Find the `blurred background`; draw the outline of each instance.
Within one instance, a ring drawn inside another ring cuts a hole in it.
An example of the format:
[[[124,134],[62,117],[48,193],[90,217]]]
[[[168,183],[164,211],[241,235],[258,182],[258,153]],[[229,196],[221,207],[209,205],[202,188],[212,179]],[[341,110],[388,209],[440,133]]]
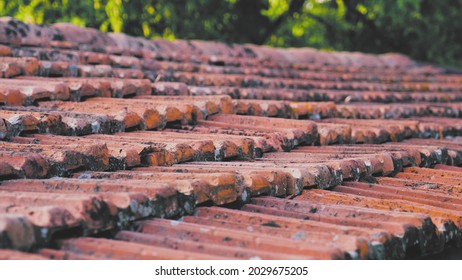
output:
[[[357,51],[373,53],[398,52],[406,54],[417,60],[452,67],[462,67],[462,0],[215,0],[82,0],[78,1],[66,0],[0,0],[0,16],[11,16],[29,23],[48,24],[58,22],[70,22],[77,25],[96,28],[106,32],[120,32],[148,38],[161,37],[168,39],[197,39],[222,41],[230,43],[244,43],[263,44],[281,47],[312,47],[325,50],[348,51]]]

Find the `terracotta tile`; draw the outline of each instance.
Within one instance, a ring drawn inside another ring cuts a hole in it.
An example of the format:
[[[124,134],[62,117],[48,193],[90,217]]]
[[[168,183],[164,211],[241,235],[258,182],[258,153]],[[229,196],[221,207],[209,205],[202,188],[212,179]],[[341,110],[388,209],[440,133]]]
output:
[[[3,260],[45,260],[49,258],[47,258],[38,254],[29,253],[25,253],[17,251],[11,250],[0,249],[0,259]]]
[[[79,238],[66,240],[61,242],[61,248],[67,251],[84,255],[96,256],[96,258],[126,260],[139,260],[143,259],[148,260],[152,260],[156,259],[165,260],[169,259],[173,260],[178,259],[224,259],[220,256],[189,252],[184,252],[157,246],[140,244],[106,239],[92,238]]]
[[[314,166],[301,169],[299,164],[288,165],[282,166],[278,164],[259,162],[244,162],[216,162],[212,164],[210,163],[195,163],[195,165],[210,169],[211,168],[234,170],[252,170],[289,173],[292,178],[289,177],[288,186],[288,193],[293,194],[299,193],[303,187],[313,186],[317,186],[318,183],[323,183],[322,187],[327,187],[331,178],[327,177],[326,166],[322,166],[318,169]],[[318,176],[321,174],[325,176]]]
[[[197,199],[197,203],[201,203],[211,201],[218,205],[234,202],[238,200],[247,201],[250,195],[248,186],[242,182],[244,179],[239,176],[229,173],[188,173],[166,172],[157,172],[158,168],[138,168],[133,171],[127,172],[119,172],[112,174],[107,174],[97,173],[90,176],[95,176],[104,178],[123,179],[134,179],[153,180],[166,183],[173,182],[178,180],[183,181],[200,182],[203,184],[197,184],[192,191]]]
[[[39,62],[40,66],[40,70],[39,75],[43,77],[74,77],[78,75],[78,70],[76,66],[66,61],[56,61],[42,60]],[[32,76],[27,76],[30,77]]]
[[[220,113],[230,114],[234,113],[232,101],[230,97],[225,95],[215,95],[213,96],[199,96],[195,97],[189,96],[184,96],[180,97],[170,96],[166,97],[162,96],[149,96],[135,97],[141,99],[146,99],[161,103],[170,104],[179,104],[183,103],[190,104],[198,107],[201,111],[204,118],[205,118],[209,115]]]
[[[193,160],[197,152],[188,143],[180,141],[178,142],[174,142],[163,139],[155,139],[156,133],[154,133],[145,135],[146,139],[139,135],[125,134],[118,134],[118,136],[96,134],[87,136],[89,138],[102,141],[120,141],[125,142],[127,148],[131,146],[139,149],[144,146],[143,150],[140,151],[142,163],[148,165],[170,165],[174,163],[189,161]],[[114,152],[117,153],[117,147]]]
[[[156,82],[152,84],[152,94],[158,96],[166,95],[167,96],[188,96],[191,94],[187,85],[183,83],[171,82]]]
[[[34,230],[32,224],[27,221],[27,218],[21,215],[8,214],[4,215],[0,215],[0,248],[9,248],[19,250],[29,250],[34,246],[36,242]]]
[[[13,192],[5,191],[1,191],[2,195],[0,204],[29,205],[33,203],[36,207],[53,205],[61,207],[67,210],[77,219],[83,223],[84,229],[90,233],[93,232],[98,232],[102,230],[112,228],[115,222],[111,216],[111,212],[110,206],[103,201],[98,195],[83,194],[73,193],[55,193],[37,192],[17,191]]]
[[[244,115],[263,116],[268,117],[289,118],[292,116],[293,112],[290,107],[288,102],[283,101],[263,100],[248,100],[233,100],[234,107],[237,114]]]
[[[147,115],[143,110],[149,109],[158,111],[160,115],[158,120],[151,120],[148,115],[144,117],[150,129],[159,127],[163,127],[168,123],[180,122],[186,124],[193,124],[200,116],[200,111],[190,104],[178,102],[145,99],[121,99],[99,98],[93,98],[86,101],[95,102],[99,104],[113,104],[119,107],[125,107],[134,111],[141,115]],[[142,104],[146,105],[146,108],[139,106]]]
[[[351,188],[341,187],[337,190],[340,192],[343,192],[359,196],[361,196],[380,199],[384,200],[384,204],[389,204],[393,205],[393,201],[396,200],[397,205],[404,203],[403,208],[405,207],[410,208],[425,209],[425,213],[432,215],[441,216],[446,218],[450,218],[456,225],[459,225],[460,221],[459,211],[456,209],[450,211],[444,207],[438,206],[438,202],[426,201],[422,199],[417,198],[413,200],[407,200],[409,198],[397,195],[388,195],[381,192],[358,190],[356,192]],[[416,212],[420,210],[410,210]],[[443,211],[445,214],[441,215]]]
[[[242,208],[246,211],[293,218],[316,221],[361,228],[379,229],[387,231],[403,239],[406,248],[412,248],[418,242],[422,248],[435,246],[442,250],[444,243],[435,234],[436,229],[429,217],[420,218],[414,218],[410,215],[401,217],[398,215],[393,218],[389,217],[389,212],[368,212],[363,208],[359,208],[345,209],[334,205],[330,213],[326,205],[314,205],[310,203],[297,202],[293,203],[289,201],[271,199],[265,200],[260,200],[256,199],[257,205],[250,204],[246,205]],[[415,224],[412,227],[409,223]],[[363,213],[360,211],[365,211],[368,213]],[[368,214],[372,217],[367,218]]]
[[[375,222],[370,223],[366,221],[360,221],[343,217],[342,218],[330,217],[308,213],[294,213],[290,211],[283,210],[277,209],[271,209],[263,206],[248,204],[250,205],[244,205],[241,209],[245,211],[270,215],[281,217],[286,217],[304,220],[316,221],[324,223],[343,225],[361,228],[380,229],[389,231],[399,236],[405,236],[405,229],[401,227],[397,227],[395,224],[386,222],[381,222],[380,225]]]
[[[450,195],[454,197],[460,197],[460,193],[462,192],[461,186],[459,182],[459,174],[455,171],[452,175],[450,171],[437,170],[433,170],[425,168],[415,168],[411,169],[405,169],[406,172],[401,173],[397,174],[395,178],[401,179],[400,184],[408,188],[428,190]]]
[[[419,126],[420,133],[421,137],[426,138],[431,137],[437,139],[441,139],[447,136],[457,136],[461,128],[461,123],[457,119],[437,117],[421,117],[416,120],[420,121]]]
[[[207,182],[207,188],[195,190],[194,191],[199,203],[211,200],[216,204],[224,204],[236,201],[238,196],[246,199],[249,195],[247,188],[241,181],[242,179],[230,173],[210,173],[206,174],[202,173],[194,174],[187,174],[189,173],[179,174],[176,172],[156,172],[152,173],[151,168],[137,168],[135,174],[127,176],[134,176],[134,178],[142,178],[154,180],[164,181],[168,182],[175,179],[178,180],[188,180],[192,181],[197,180]]]
[[[31,105],[41,100],[69,100],[70,96],[69,88],[64,84],[57,82],[44,82],[40,81],[23,79],[19,80],[13,79],[1,79],[0,82],[2,85],[2,91],[6,98],[6,104],[16,106],[27,105]]]
[[[241,259],[291,259],[295,257],[293,255],[276,253],[267,252],[251,249],[237,248],[221,245],[182,239],[167,236],[161,237],[153,235],[127,231],[121,231],[114,237],[117,239],[140,244],[151,245],[174,249],[184,251],[202,253],[223,257]]]
[[[45,181],[9,181],[4,183],[5,190],[13,192],[20,192],[41,195],[47,194],[57,195],[80,196],[85,197],[85,194],[92,195],[104,204],[107,209],[99,211],[105,216],[106,224],[115,223],[112,225],[125,226],[135,219],[144,218],[153,215],[158,216],[165,215],[168,210],[162,205],[161,198],[156,199],[156,196],[163,197],[167,200],[171,199],[170,197],[175,196],[175,192],[167,190],[167,187],[153,184],[148,194],[147,188],[139,188],[142,182],[134,182],[124,185],[119,181],[116,180],[112,182],[101,180],[81,180],[73,179],[63,185],[62,181],[52,179]],[[55,211],[56,220],[60,217],[68,217],[59,224],[51,218],[46,219],[47,211],[42,210],[38,212],[45,216],[40,220],[34,216],[28,217],[35,224],[55,231],[60,228],[76,226],[82,219],[82,214],[77,214],[68,207],[61,205],[57,205],[64,208],[60,212]],[[172,209],[172,211],[181,212],[181,209]],[[70,213],[63,212],[64,209],[70,211]],[[104,223],[100,228],[104,230]],[[158,204],[159,205],[153,206],[153,202]]]
[[[71,101],[80,101],[86,98],[91,97],[102,94],[106,91],[105,87],[107,88],[110,86],[109,83],[103,84],[105,83],[100,83],[92,81],[92,79],[75,78],[69,77],[64,78],[54,78],[51,80],[61,82],[66,84],[69,88],[71,96]],[[27,79],[42,81],[50,81],[50,78],[46,78],[34,77],[29,76]]]
[[[16,63],[12,62],[1,62],[1,60],[0,59],[0,64],[1,78],[11,78],[22,74],[22,70],[20,66]]]
[[[0,56],[11,56],[12,54],[11,48],[7,46],[3,45],[0,45]]]
[[[288,255],[294,255],[299,258],[332,259],[345,259],[348,255],[338,249],[330,247],[325,244],[316,244],[315,242],[303,246],[302,240],[276,237],[277,236],[262,236],[261,234],[229,228],[224,228],[216,226],[186,222],[182,221],[181,222],[156,219],[142,222],[139,223],[142,233],[154,235],[167,235],[172,237],[184,239],[188,238],[210,244],[214,244],[251,250],[257,250],[266,253],[274,253]]]
[[[434,166],[435,169],[442,170],[457,172],[457,173],[462,172],[462,169],[460,167],[450,166],[438,164]]]
[[[6,119],[2,118],[0,118],[0,140],[4,140],[9,138],[16,134],[16,131],[14,131],[12,126]]]
[[[72,113],[97,114],[102,115],[106,115],[113,118],[117,121],[123,124],[123,129],[138,129],[142,127],[143,123],[143,119],[136,113],[132,111],[129,111],[122,106],[100,104],[98,103],[93,104],[87,103],[65,102],[41,102],[39,107],[46,109],[54,111],[63,111]]]
[[[79,44],[81,48],[90,47],[98,48],[99,49],[103,49],[107,47],[116,46],[115,42],[110,36],[99,31],[95,29],[89,28],[84,28],[80,27],[67,23],[58,23],[51,26],[58,30],[64,40],[72,42]]]
[[[292,149],[295,146],[303,144],[308,145],[314,143],[317,137],[317,129],[314,123],[306,121],[290,120],[284,119],[268,118],[248,116],[240,116],[234,115],[221,114],[210,116],[207,120],[207,122],[199,122],[199,124],[215,126],[224,128],[229,127],[233,127],[251,130],[253,126],[254,130],[271,131],[282,133],[282,136],[287,138],[287,140],[282,139],[283,142],[279,144],[282,150]],[[283,143],[287,141],[289,142],[287,144]]]
[[[46,45],[47,42],[52,40],[60,35],[59,32],[52,27],[48,26],[41,26],[34,24],[26,24],[16,19],[9,17],[4,17],[0,20],[0,24],[2,27],[2,33],[0,39],[2,42],[9,43],[13,43],[24,45]],[[5,37],[7,29],[10,35]]]
[[[152,90],[150,81],[145,79],[113,78],[100,78],[91,76],[80,80],[91,84],[99,91],[96,95],[103,97],[111,97],[122,98],[131,97],[137,95],[150,95]],[[107,77],[112,77],[112,69],[110,74],[109,72]],[[103,75],[106,77],[106,74]]]
[[[176,108],[160,106],[156,103],[152,102],[141,102],[137,100],[127,100],[107,98],[90,98],[83,104],[89,108],[94,108],[95,111],[102,106],[109,106],[114,109],[125,110],[136,114],[143,119],[142,129],[154,129],[163,127],[168,122],[172,122],[182,120],[184,116],[181,111]],[[142,104],[146,106],[139,106]]]
[[[38,154],[36,153],[26,152],[4,151],[3,148],[0,152],[0,156],[2,159],[2,177],[7,178],[20,178],[24,177],[29,178],[42,178],[47,177],[49,173],[50,165],[47,160]]]
[[[140,69],[141,67],[141,63],[139,59],[135,57],[131,56],[120,56],[113,55],[109,56],[109,61],[112,66],[121,68]]]
[[[341,170],[343,175],[347,179],[354,179],[358,176],[363,176],[377,174],[389,174],[394,171],[395,167],[393,160],[392,155],[388,153],[381,153],[381,151],[374,151],[373,147],[358,149],[362,146],[325,146],[321,147],[301,147],[295,150],[290,154],[285,154],[279,153],[269,154],[265,157],[278,159],[282,161],[289,161],[293,163],[309,163],[313,164],[320,163],[328,165],[337,170]]]
[[[263,235],[273,235],[277,237],[282,237],[289,238],[300,231],[305,231],[308,237],[311,232],[318,233],[327,233],[327,239],[323,239],[319,236],[315,239],[315,243],[320,242],[325,243],[330,242],[352,255],[358,254],[361,258],[366,258],[369,254],[378,258],[382,258],[387,256],[380,256],[376,250],[371,244],[372,240],[391,247],[390,249],[398,256],[403,253],[400,242],[392,238],[386,233],[375,230],[369,230],[364,228],[358,229],[352,227],[340,226],[333,226],[328,224],[315,221],[295,219],[286,217],[282,218],[277,216],[241,211],[213,208],[202,208],[195,211],[199,217],[184,217],[185,221],[197,222],[201,224],[216,225],[220,225],[224,227],[259,233]],[[356,238],[352,238],[344,232],[346,231],[350,234],[354,234]],[[283,227],[285,231],[278,229]],[[343,239],[342,241],[337,239]]]
[[[109,56],[107,54],[94,52],[88,51],[82,51],[84,52],[80,52],[80,64],[102,65],[100,64],[105,65],[110,64],[111,61]]]
[[[287,211],[290,213],[301,213],[305,215],[312,215],[314,219],[318,216],[337,217],[343,219],[352,219],[353,224],[356,218],[360,219],[359,223],[364,222],[371,222],[370,227],[382,227],[396,230],[398,232],[403,230],[408,231],[412,234],[412,228],[407,228],[411,225],[416,228],[425,232],[424,236],[419,236],[419,238],[426,237],[424,238],[432,237],[436,227],[432,224],[429,216],[416,213],[392,212],[385,210],[376,210],[368,208],[352,206],[331,204],[327,203],[323,204],[300,200],[284,200],[266,197],[252,199],[252,204],[271,209],[275,209]],[[349,222],[339,220],[338,222],[347,224]],[[378,221],[385,224],[377,225]],[[409,241],[411,245],[413,241]]]
[[[449,212],[440,208],[416,203],[408,201],[384,199],[375,198],[351,194],[346,194],[335,192],[317,191],[312,190],[305,192],[295,199],[299,200],[325,204],[326,203],[330,204],[354,206],[387,211],[400,212],[405,212],[426,214],[430,216],[437,227],[439,238],[445,242],[455,241],[459,240],[462,235],[456,225],[460,222],[458,213],[454,211]],[[435,248],[441,251],[441,248]]]
[[[59,176],[65,175],[73,170],[86,167],[91,170],[107,170],[109,163],[109,154],[106,144],[95,144],[83,146],[77,145],[58,145],[24,144],[0,142],[0,146],[4,152],[10,154],[10,158],[14,158],[15,155],[19,156],[21,164],[21,169],[23,170],[26,177],[32,176],[32,178],[45,176],[45,174]],[[30,153],[30,155],[22,158],[20,155]]]
[[[2,74],[2,78],[8,78],[19,75],[38,75],[40,67],[39,60],[33,57],[4,57],[0,56],[0,62]]]
[[[375,184],[371,184],[356,182],[345,182],[343,186],[336,187],[337,191],[351,192],[355,194],[361,194],[374,197],[396,199],[400,199],[433,206],[438,207],[449,207],[460,212],[462,209],[457,205],[460,203],[461,197],[450,197],[447,195],[430,191],[410,189],[406,188]],[[444,203],[439,202],[444,200]]]
[[[208,139],[213,142],[215,148],[214,151],[213,159],[218,161],[226,159],[251,159],[261,154],[262,151],[267,151],[271,149],[263,137],[255,137],[235,134],[229,135],[225,133],[215,134],[221,131],[206,127],[198,126],[185,126],[180,129],[167,129],[155,137],[164,138],[174,137],[183,141],[187,140],[190,141]]]
[[[450,154],[448,149],[443,146],[432,140],[428,140],[423,142],[419,141],[419,139],[410,139],[401,143],[387,144],[387,146],[401,147],[410,150],[409,148],[416,150],[420,153],[420,166],[424,167],[428,167],[432,166],[436,164],[445,164],[449,161],[453,161],[458,162],[460,156],[457,151],[452,151]]]
[[[74,50],[70,50],[66,49],[58,50],[55,48],[49,47],[27,46],[23,46],[17,47],[12,48],[14,58],[15,57],[34,57],[41,60],[52,61],[64,61],[76,65],[80,63],[80,55],[78,51]]]
[[[291,102],[290,105],[293,114],[298,118],[304,118],[315,119],[328,118],[333,117],[336,113],[337,109],[335,103],[331,102]]]
[[[175,130],[176,132],[193,133],[197,133],[205,136],[206,134],[221,135],[212,137],[220,140],[227,146],[230,144],[236,143],[234,139],[244,144],[238,144],[235,150],[232,149],[223,154],[217,154],[217,158],[224,158],[231,157],[229,155],[239,156],[241,154],[248,158],[261,157],[263,153],[280,150],[290,150],[293,146],[292,142],[279,132],[269,129],[261,130],[257,130],[253,127],[247,126],[240,126],[234,125],[231,127],[227,124],[212,122],[209,121],[205,122],[200,121],[199,126],[189,127],[183,127],[182,130]],[[238,148],[242,146],[243,147],[242,152]],[[220,146],[223,144],[217,144]]]
[[[191,85],[202,86],[221,86],[254,87],[277,88],[287,87],[299,89],[355,90],[380,91],[433,91],[437,90],[444,91],[454,91],[461,88],[457,84],[445,83],[433,83],[431,88],[425,83],[397,83],[389,84],[373,82],[364,82],[366,81],[356,82],[347,81],[339,82],[304,80],[300,80],[285,78],[274,79],[261,77],[253,75],[227,74],[205,73],[200,74],[177,71],[170,76],[177,82],[184,82]]]
[[[274,166],[282,165],[286,168],[296,168],[300,170],[303,175],[300,174],[302,179],[302,183],[304,187],[311,187],[315,186],[322,189],[331,187],[337,185],[341,183],[343,179],[343,174],[341,169],[336,167],[339,167],[327,162],[323,163],[315,162],[317,163],[305,163],[301,162],[299,163],[292,161],[285,161],[271,160],[265,163],[269,166],[273,165]]]
[[[71,228],[76,228],[80,226],[80,221],[73,216],[67,209],[57,206],[42,206],[22,205],[0,204],[0,211],[1,215],[20,215],[27,219],[34,227],[36,240],[41,243],[46,243],[50,242],[53,235],[57,232]],[[18,184],[19,188],[23,186],[23,185]],[[10,190],[15,190],[10,188]]]
[[[212,163],[208,164],[188,163],[186,164],[176,165],[169,167],[150,168],[151,170],[155,170],[161,172],[197,173],[224,172],[228,172],[242,176],[243,181],[249,188],[252,196],[263,194],[268,194],[278,196],[284,196],[287,194],[298,194],[301,190],[301,186],[297,185],[297,183],[290,173],[279,170],[272,170],[263,168],[256,166],[255,167],[247,166],[240,168],[236,166],[229,165],[229,166],[224,165],[216,166]]]
[[[399,121],[377,120],[360,120],[338,119],[329,119],[325,122],[334,123],[346,124],[352,126],[353,141],[360,137],[357,136],[358,133],[365,134],[365,132],[373,132],[373,135],[371,141],[377,143],[381,143],[391,141],[395,142],[418,135],[418,131],[417,122],[398,120]]]
[[[409,174],[412,176],[400,176],[392,178],[378,178],[377,180],[380,184],[387,185],[397,186],[419,190],[431,190],[432,192],[444,194],[450,194],[454,196],[459,196],[461,191],[457,181],[457,183],[451,183],[451,181],[443,181],[443,182],[436,180],[434,181],[430,179],[426,180],[418,177],[420,175]],[[456,179],[453,180],[456,181]]]
[[[121,79],[143,79],[145,78],[145,74],[143,71],[135,69],[126,69],[118,68],[114,68],[113,67],[112,72],[113,77]]]
[[[215,145],[217,141],[213,140],[204,140],[208,138],[201,135],[193,135],[170,132],[167,130],[162,131],[140,131],[125,133],[118,133],[115,135],[124,139],[128,139],[134,142],[138,141],[147,145],[155,146],[155,142],[158,144],[159,148],[168,150],[175,158],[177,162],[188,161],[192,160],[199,161],[215,161],[215,150],[220,148]]]
[[[75,114],[66,114],[61,112],[41,110],[34,107],[8,107],[4,106],[5,110],[1,110],[0,114],[15,123],[7,126],[9,133],[9,137],[21,134],[37,133],[48,133],[66,135],[75,135],[93,133],[104,132],[108,133],[112,130],[114,132],[122,128],[118,128],[116,123],[110,123],[110,120],[105,120],[96,116],[86,115],[84,120],[81,115]]]
[[[104,143],[107,147],[109,154],[109,169],[113,170],[130,168],[141,165],[141,159],[148,151],[149,147],[148,145],[124,143],[115,138],[114,139],[105,141]],[[28,141],[38,144],[51,145],[78,145],[89,146],[97,144],[101,144],[101,140],[88,138],[76,137],[68,137],[49,135],[45,135],[35,134],[33,139]],[[17,137],[14,141],[18,141]]]
[[[388,175],[393,174],[402,170],[403,166],[408,166],[422,163],[421,162],[421,158],[418,153],[422,151],[416,150],[420,148],[415,146],[410,146],[386,144],[387,145],[365,145],[343,146],[335,146],[323,147],[323,149],[317,151],[316,147],[302,147],[294,151],[296,152],[325,153],[329,151],[333,153],[344,154],[345,155],[351,154],[351,156],[372,154],[369,158],[370,162],[366,164],[369,165],[374,169],[373,174],[379,173],[387,176]]]
[[[4,179],[16,177],[18,172],[7,162],[3,162],[1,163],[0,164],[0,179]],[[1,157],[2,157],[3,160],[3,154]]]
[[[15,132],[15,134],[24,133],[38,131],[38,126],[40,125],[41,121],[32,114],[26,114],[12,111],[0,110],[0,117],[1,117],[7,120],[9,124]]]
[[[106,133],[111,134],[122,131],[124,127],[124,124],[106,115],[95,113],[86,113],[58,111],[35,107],[20,107],[4,106],[2,109],[13,112],[7,114],[17,114],[32,115],[41,121],[37,126],[40,133],[48,133],[64,135],[83,135],[95,133]]]
[[[352,138],[352,130],[351,126],[347,125],[337,124],[322,123],[318,123],[317,126],[318,127],[319,139],[318,141],[320,145],[342,144],[346,143],[350,143]]]
[[[448,178],[452,178],[450,179],[456,178],[461,175],[460,174],[460,170],[461,171],[460,167],[437,164],[439,165],[435,165],[433,169],[427,168],[410,167],[404,169],[404,172],[418,175],[422,175],[421,179],[435,179],[442,178],[440,179]]]
[[[49,179],[47,184],[54,185],[57,192],[70,193],[84,193],[100,195],[100,199],[113,206],[111,214],[116,219],[120,226],[125,226],[136,218],[151,216],[162,217],[170,217],[187,213],[191,213],[195,205],[195,198],[192,194],[192,190],[201,184],[204,185],[204,182],[195,182],[184,180],[151,182],[145,179],[130,179],[128,182],[120,178],[105,179],[103,175],[96,173],[84,173],[77,174],[78,178],[70,180],[67,189],[63,186],[63,181]],[[42,188],[47,182],[34,181],[38,188]]]
[[[62,40],[64,41],[53,41],[49,42],[50,47],[58,49],[78,49],[78,44],[73,42]]]
[[[121,33],[111,33],[107,34],[110,38],[116,45],[111,45],[106,47],[107,52],[112,53],[123,53],[121,54],[127,53],[127,55],[135,56],[139,57],[142,56],[142,50],[148,49],[151,50],[157,50],[154,45],[152,41],[143,39],[138,37],[134,37]]]
[[[44,258],[54,260],[91,260],[104,259],[102,258],[98,258],[94,256],[85,255],[77,253],[65,251],[64,250],[60,251],[61,250],[47,249],[40,249],[39,251],[38,249],[38,254]]]

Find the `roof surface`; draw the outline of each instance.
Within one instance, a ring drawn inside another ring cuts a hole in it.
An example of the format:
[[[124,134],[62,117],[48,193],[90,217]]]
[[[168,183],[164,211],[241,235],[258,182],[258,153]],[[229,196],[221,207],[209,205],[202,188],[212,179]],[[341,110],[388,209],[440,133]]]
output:
[[[356,53],[330,53],[309,49],[280,49],[250,45],[232,45],[214,42],[149,40],[118,34],[108,34],[67,24],[47,26],[28,25],[10,18],[0,18],[0,249],[0,259],[235,259],[396,259],[432,255],[462,245],[462,167],[462,120],[462,75],[450,74],[443,68],[420,65],[405,56],[397,54],[371,55]]]

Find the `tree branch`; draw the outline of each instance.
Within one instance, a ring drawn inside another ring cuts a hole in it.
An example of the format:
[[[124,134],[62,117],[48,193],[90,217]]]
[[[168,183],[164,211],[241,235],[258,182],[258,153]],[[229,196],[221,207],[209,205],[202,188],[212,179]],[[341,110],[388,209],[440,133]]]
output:
[[[294,15],[296,12],[300,12],[303,8],[305,1],[306,0],[292,0],[290,3],[289,7],[287,12],[278,17],[277,19],[272,22],[270,22],[264,34],[260,39],[260,43],[259,41],[258,44],[262,44],[266,42],[272,34],[274,34],[279,27],[290,17]]]

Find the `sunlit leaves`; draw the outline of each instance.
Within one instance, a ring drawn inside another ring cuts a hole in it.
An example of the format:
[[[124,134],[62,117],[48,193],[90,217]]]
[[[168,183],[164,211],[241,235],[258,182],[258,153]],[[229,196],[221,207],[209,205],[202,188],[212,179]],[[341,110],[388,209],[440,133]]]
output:
[[[105,10],[108,17],[108,20],[114,32],[120,32],[122,31],[123,21],[123,11],[122,0],[108,0],[108,2],[105,7]]]
[[[388,52],[392,51],[406,53],[417,59],[445,64],[462,66],[462,22],[460,18],[462,11],[462,0],[311,0],[120,0],[0,0],[0,16],[11,16],[30,23],[48,24],[60,21],[69,22],[82,26],[87,26],[110,32],[124,32],[135,36],[191,39],[219,40],[227,42],[267,44],[275,46],[309,46],[323,49],[350,50],[370,52]],[[295,10],[291,9],[293,3],[302,3]]]
[[[262,10],[262,14],[268,17],[273,20],[279,17],[283,14],[287,12],[289,8],[289,0],[268,0],[269,5],[268,9]]]

